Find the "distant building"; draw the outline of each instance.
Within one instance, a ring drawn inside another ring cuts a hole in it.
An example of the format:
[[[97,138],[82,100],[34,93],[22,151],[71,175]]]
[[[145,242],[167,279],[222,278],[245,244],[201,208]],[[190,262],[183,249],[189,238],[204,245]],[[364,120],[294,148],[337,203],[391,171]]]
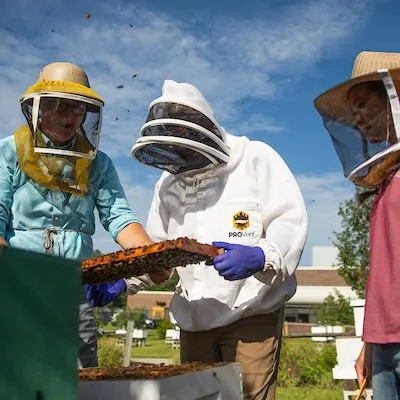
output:
[[[296,271],[296,276],[298,284],[297,290],[294,296],[286,303],[285,310],[285,320],[291,322],[316,323],[315,316],[315,307],[322,303],[329,294],[334,294],[336,289],[343,296],[352,300],[358,298],[356,294],[344,281],[339,275],[337,267],[298,267]]]
[[[298,267],[296,271],[296,276],[298,284],[296,294],[286,303],[285,312],[285,321],[292,322],[316,323],[315,316],[315,307],[322,303],[329,294],[334,294],[336,290],[346,298],[353,300],[358,298],[355,292],[349,287],[338,273],[338,251],[336,247],[330,246],[317,246],[312,248],[312,265]]]

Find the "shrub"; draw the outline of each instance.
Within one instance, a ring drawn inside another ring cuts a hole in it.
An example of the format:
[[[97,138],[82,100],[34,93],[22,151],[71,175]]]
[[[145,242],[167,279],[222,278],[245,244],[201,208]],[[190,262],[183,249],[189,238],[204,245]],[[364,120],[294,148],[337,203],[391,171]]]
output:
[[[350,304],[350,299],[344,297],[336,288],[333,294],[329,294],[324,300],[322,304],[317,307],[317,316],[319,324],[324,325],[354,325],[354,317],[353,310]]]
[[[123,352],[122,348],[117,347],[111,342],[107,342],[105,339],[100,342],[99,340],[98,355],[98,359],[99,367],[105,367],[109,368],[114,367],[118,367],[123,365]]]
[[[160,339],[164,339],[166,334],[166,330],[168,329],[172,329],[173,328],[173,324],[168,320],[160,320],[156,329],[157,337]]]
[[[309,385],[316,386],[323,388],[330,388],[334,383],[332,375],[332,369],[336,364],[336,349],[334,344],[328,343],[316,343],[309,339],[289,339],[285,338],[282,343],[278,381],[280,386],[284,387]]]

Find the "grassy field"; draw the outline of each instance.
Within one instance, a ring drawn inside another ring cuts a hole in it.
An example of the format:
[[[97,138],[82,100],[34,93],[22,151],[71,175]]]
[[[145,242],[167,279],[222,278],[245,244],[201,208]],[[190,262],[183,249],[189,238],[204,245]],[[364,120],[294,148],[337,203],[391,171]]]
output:
[[[171,347],[165,344],[164,340],[157,339],[153,339],[147,341],[146,345],[142,347],[132,347],[132,354],[131,352],[133,358],[171,358],[169,359],[179,360],[179,350],[172,349]]]
[[[278,387],[276,396],[277,400],[343,400],[343,392],[342,388],[338,386],[338,387],[330,389],[310,388],[282,388]]]
[[[161,358],[172,359],[178,361],[179,359],[179,350],[172,349],[171,346],[166,345],[164,340],[157,338],[154,331],[148,331],[148,337],[145,346],[142,347],[132,346],[131,354],[132,358]],[[116,339],[112,337],[103,336],[105,337],[100,338],[98,343],[99,347],[104,346],[116,346]],[[121,350],[123,349],[121,346]]]

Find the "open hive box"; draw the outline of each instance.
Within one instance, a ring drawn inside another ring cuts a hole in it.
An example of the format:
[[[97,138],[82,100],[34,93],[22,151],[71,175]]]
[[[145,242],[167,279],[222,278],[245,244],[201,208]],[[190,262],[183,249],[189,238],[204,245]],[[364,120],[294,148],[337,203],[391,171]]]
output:
[[[185,238],[178,238],[178,239],[161,242],[146,246],[138,247],[123,251],[119,251],[85,260],[81,264],[82,279],[84,283],[93,283],[91,284],[110,282],[123,278],[137,277],[150,272],[156,272],[166,269],[189,264],[195,264],[209,259],[219,254],[222,250],[207,244],[203,244],[191,239]]]
[[[242,393],[241,374],[239,365],[235,363],[226,364],[214,364],[188,363],[180,365],[173,365],[134,363],[129,367],[109,368],[88,368],[79,371],[79,400],[89,400],[93,399],[102,400],[116,399],[121,400],[205,400],[237,400],[242,399]],[[84,283],[100,283],[114,281],[118,279],[139,276],[151,272],[155,272],[165,269],[199,263],[220,254],[221,250],[216,247],[185,238],[177,239],[117,252],[83,261],[81,265],[82,278]]]
[[[173,365],[134,363],[130,367],[108,368],[87,368],[79,371],[79,400],[89,400],[93,399],[102,400],[116,399],[121,400],[205,400],[237,400],[242,399],[242,384],[240,368],[238,364],[234,363],[205,364],[201,363],[188,363],[180,365]],[[110,282],[122,278],[136,277],[151,272],[156,272],[165,269],[199,263],[220,254],[222,250],[207,244],[202,244],[187,238],[176,239],[108,254],[86,260],[81,263],[82,279],[84,283],[97,283]]]
[[[90,368],[79,371],[79,400],[107,400],[111,399],[126,400],[205,400],[242,400],[242,382],[239,364],[235,363],[218,363],[214,364],[188,363],[177,365],[172,365],[137,363],[133,363],[130,367],[108,368]]]

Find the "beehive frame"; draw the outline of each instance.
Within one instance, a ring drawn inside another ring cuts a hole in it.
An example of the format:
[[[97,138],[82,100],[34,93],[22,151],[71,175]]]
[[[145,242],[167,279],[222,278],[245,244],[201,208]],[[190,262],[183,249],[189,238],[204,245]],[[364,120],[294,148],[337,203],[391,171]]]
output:
[[[128,250],[111,253],[84,260],[81,264],[82,279],[83,283],[90,283],[92,284],[110,282],[123,278],[137,277],[148,273],[155,272],[179,266],[185,266],[189,264],[196,264],[209,259],[219,254],[221,250],[211,245],[199,243],[195,240],[182,237],[177,239],[165,241],[146,246],[136,247]]]

